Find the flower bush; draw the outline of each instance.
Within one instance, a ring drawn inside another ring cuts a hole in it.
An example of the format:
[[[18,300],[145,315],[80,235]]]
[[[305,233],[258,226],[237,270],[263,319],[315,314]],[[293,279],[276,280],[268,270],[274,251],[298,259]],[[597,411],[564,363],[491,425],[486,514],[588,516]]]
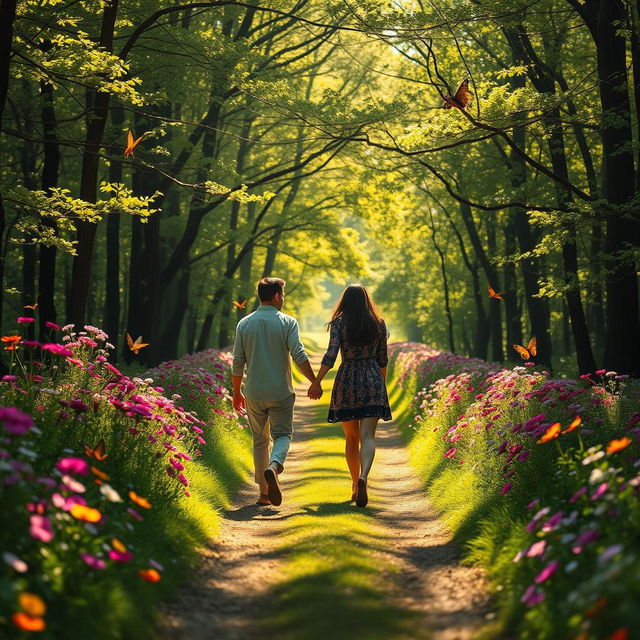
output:
[[[441,352],[416,343],[393,344],[394,370],[415,393],[410,430],[412,459],[429,484],[431,496],[454,531],[466,544],[469,561],[483,565],[494,584],[502,627],[517,631],[520,638],[559,638],[623,640],[640,636],[640,614],[635,606],[640,594],[640,505],[640,421],[639,382],[604,370],[577,380],[552,378],[549,373],[529,365],[510,368]]]
[[[52,339],[44,343],[24,339],[20,332],[1,338],[10,359],[10,372],[0,380],[0,499],[3,507],[0,516],[0,636],[21,637],[24,632],[38,632],[41,637],[122,637],[120,625],[134,625],[142,636],[150,633],[149,616],[139,604],[156,602],[180,576],[197,543],[209,536],[202,505],[190,508],[193,478],[226,452],[211,456],[206,443],[214,436],[218,448],[232,441],[223,435],[238,428],[229,399],[229,356],[214,350],[161,365],[144,378],[130,377],[108,362],[110,346],[102,330],[87,325],[81,331],[48,323]],[[206,496],[206,516],[213,520],[212,506],[223,504],[230,494],[221,482],[218,497]],[[246,450],[246,438],[238,434],[237,443]],[[187,529],[198,524],[201,537]],[[30,319],[18,317],[18,323],[26,326]]]

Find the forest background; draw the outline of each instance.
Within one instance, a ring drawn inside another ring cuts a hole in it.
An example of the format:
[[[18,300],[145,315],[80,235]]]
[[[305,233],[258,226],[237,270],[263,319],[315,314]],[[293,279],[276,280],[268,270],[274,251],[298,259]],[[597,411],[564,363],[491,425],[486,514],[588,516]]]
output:
[[[343,286],[357,279],[371,287],[395,335],[495,361],[520,360],[512,346],[538,337],[538,362],[559,371],[586,373],[602,366],[620,373],[638,373],[640,321],[637,284],[640,78],[639,2],[628,0],[574,0],[278,1],[0,0],[0,106],[2,139],[0,165],[0,314],[6,334],[19,316],[36,315],[32,336],[44,340],[49,322],[101,325],[116,346],[116,358],[131,359],[124,332],[151,344],[137,356],[149,366],[185,353],[230,344],[236,321],[254,308],[254,282],[266,274],[288,280],[287,310],[316,328]],[[468,107],[443,108],[466,77],[473,97]]]

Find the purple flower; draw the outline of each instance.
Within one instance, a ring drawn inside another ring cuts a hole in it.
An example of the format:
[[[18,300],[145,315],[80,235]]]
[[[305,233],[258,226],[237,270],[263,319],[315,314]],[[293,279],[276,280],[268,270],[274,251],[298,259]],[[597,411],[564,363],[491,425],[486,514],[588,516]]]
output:
[[[581,553],[584,547],[598,539],[600,535],[598,531],[594,530],[588,530],[579,535],[574,542],[572,547],[572,551],[575,555]]]
[[[583,495],[587,492],[587,487],[583,486],[574,493],[569,500],[570,503],[574,503]]]
[[[2,422],[6,431],[12,435],[23,435],[32,428],[34,427],[33,419],[30,415],[21,411],[14,407],[0,407],[0,422]]]
[[[56,463],[56,468],[64,474],[73,473],[71,474],[88,475],[89,473],[89,464],[84,458],[74,457],[68,457],[62,458]]]
[[[535,606],[545,600],[546,594],[542,591],[540,591],[535,588],[535,585],[530,585],[526,590],[522,597],[521,596],[521,601],[528,606],[531,607]]]

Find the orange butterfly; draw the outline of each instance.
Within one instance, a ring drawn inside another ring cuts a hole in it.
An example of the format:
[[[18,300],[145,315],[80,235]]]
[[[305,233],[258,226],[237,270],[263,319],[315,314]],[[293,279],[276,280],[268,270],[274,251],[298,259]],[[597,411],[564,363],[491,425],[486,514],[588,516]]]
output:
[[[496,293],[494,289],[490,286],[488,286],[488,292],[491,298],[498,299],[498,300],[503,299],[501,294]]]
[[[124,157],[134,157],[134,151],[136,147],[146,134],[144,134],[138,138],[134,140],[133,132],[129,130],[127,138],[127,143],[126,147],[124,151]]]
[[[526,348],[520,345],[514,344],[512,345],[513,347],[521,357],[524,360],[528,360],[537,355],[537,340],[535,335],[529,342]]]
[[[39,306],[38,303],[34,303],[33,305],[24,305],[23,309],[29,309],[35,311],[38,306]]]
[[[82,445],[84,452],[87,457],[93,458],[99,461],[102,461],[109,455],[105,453],[105,447],[106,447],[104,439],[101,439],[95,447],[92,447],[86,443],[82,443]]]
[[[248,301],[248,299],[245,299],[245,300],[241,302],[237,301],[232,301],[232,303],[236,308],[241,309],[245,309]]]
[[[442,106],[442,108],[449,109],[455,107],[464,110],[470,104],[473,95],[469,89],[469,79],[465,79],[460,85],[454,97],[449,94],[445,94],[445,101]]]
[[[126,334],[126,338],[128,346],[133,353],[137,355],[140,349],[145,348],[143,347],[149,346],[149,343],[143,343],[140,335],[135,342],[133,340],[128,332]]]

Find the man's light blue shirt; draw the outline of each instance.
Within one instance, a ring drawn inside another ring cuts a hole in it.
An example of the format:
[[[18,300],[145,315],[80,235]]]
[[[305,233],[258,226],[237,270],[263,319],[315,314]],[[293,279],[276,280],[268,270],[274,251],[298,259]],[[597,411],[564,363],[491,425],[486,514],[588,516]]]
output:
[[[246,378],[244,382],[244,394],[249,400],[264,401],[277,401],[285,399],[293,393],[291,370],[291,358],[299,366],[309,358],[300,339],[298,322],[292,317],[280,311],[273,305],[261,305],[258,309],[241,320],[236,327],[234,346],[232,376],[242,376],[246,365]]]

